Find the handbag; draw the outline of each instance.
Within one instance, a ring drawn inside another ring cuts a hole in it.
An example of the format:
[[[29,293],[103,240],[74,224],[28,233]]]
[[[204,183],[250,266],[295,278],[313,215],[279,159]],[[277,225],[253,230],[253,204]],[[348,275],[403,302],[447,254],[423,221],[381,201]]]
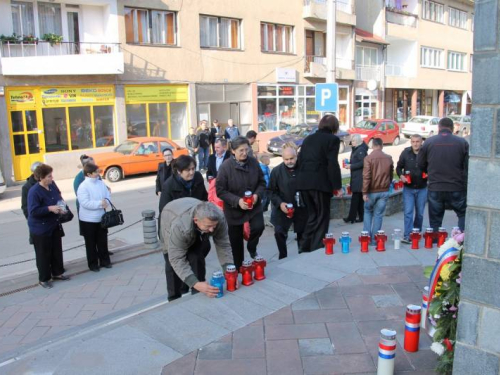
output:
[[[67,205],[66,204],[66,209],[65,213],[61,214],[59,217],[59,221],[61,224],[69,222],[74,218],[74,215]]]
[[[110,211],[106,211],[106,209],[101,219],[101,227],[105,229],[121,225],[124,223],[123,215],[121,210],[116,209],[116,207],[112,204],[110,200],[106,198],[106,200],[110,203],[111,209]]]

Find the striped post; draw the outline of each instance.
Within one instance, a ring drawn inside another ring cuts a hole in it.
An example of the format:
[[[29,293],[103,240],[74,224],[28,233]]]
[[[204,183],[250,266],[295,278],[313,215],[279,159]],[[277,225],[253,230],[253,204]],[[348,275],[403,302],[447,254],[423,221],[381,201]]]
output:
[[[396,331],[388,329],[382,329],[381,332],[379,346],[379,351],[377,371],[377,375],[393,375],[394,373],[395,354],[396,348]]]
[[[413,305],[408,305],[407,307],[405,323],[404,348],[407,352],[416,352],[418,351],[420,331],[421,313],[421,306]]]
[[[427,315],[429,299],[429,288],[428,286],[424,287],[424,291],[422,297],[422,307],[421,312],[422,310],[421,317],[420,326],[423,330],[424,329],[426,328],[427,320]]]

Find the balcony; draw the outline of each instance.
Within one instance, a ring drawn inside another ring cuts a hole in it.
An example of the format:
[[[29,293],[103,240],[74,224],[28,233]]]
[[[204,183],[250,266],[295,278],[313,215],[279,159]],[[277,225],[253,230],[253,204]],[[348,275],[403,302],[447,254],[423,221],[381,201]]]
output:
[[[399,25],[411,27],[416,28],[417,24],[418,16],[409,12],[390,7],[386,7],[386,22],[393,23]]]
[[[385,68],[385,72],[386,76],[401,77],[415,77],[415,72],[408,68],[409,67],[404,65],[386,64]]]
[[[377,82],[381,82],[381,67],[379,66],[372,66],[356,65],[356,80],[361,81],[369,81],[373,80]]]
[[[327,19],[327,0],[304,0],[303,14],[303,18],[307,20],[314,21],[320,20],[325,22]],[[341,24],[345,24],[355,26],[356,24],[356,17],[354,11],[353,3],[349,0],[336,0],[336,11],[337,23]]]
[[[305,65],[304,76],[310,78],[326,78],[326,57],[320,56],[315,56],[310,55],[306,56]],[[348,58],[336,57],[336,78],[339,79],[354,80],[354,61]]]
[[[120,44],[114,43],[81,43],[65,42],[54,44],[47,42],[39,41],[34,43],[0,43],[0,56],[1,74],[8,76],[60,75],[91,75],[114,74],[124,74],[124,59],[123,54],[120,50]]]

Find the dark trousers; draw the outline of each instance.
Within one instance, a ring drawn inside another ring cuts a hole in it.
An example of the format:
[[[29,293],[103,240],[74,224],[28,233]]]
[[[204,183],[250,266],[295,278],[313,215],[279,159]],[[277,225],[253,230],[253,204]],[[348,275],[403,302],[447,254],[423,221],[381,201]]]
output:
[[[108,230],[101,227],[100,223],[85,222],[80,220],[80,226],[85,242],[87,260],[89,269],[92,269],[105,266],[111,263],[108,250],[108,237],[107,239]]]
[[[360,192],[353,192],[352,194],[350,208],[349,213],[347,219],[349,221],[355,221],[358,216],[360,222],[362,222],[364,217],[364,202],[362,198],[362,193]]]
[[[51,235],[31,235],[36,253],[36,263],[39,274],[39,282],[46,282],[51,280],[52,276],[61,276],[64,272],[63,264],[62,241],[61,239],[62,233],[59,229],[55,229]]]
[[[443,219],[446,207],[450,207],[456,214],[458,218],[458,226],[462,232],[465,226],[465,216],[467,204],[466,199],[467,193],[466,191],[448,192],[444,192],[428,191],[427,197],[428,199],[428,209],[430,225],[436,233],[438,229],[442,224]]]
[[[244,259],[244,247],[243,224],[239,225],[228,225],[228,233],[230,242],[232,249],[234,263],[238,270],[239,270]],[[255,256],[260,237],[265,229],[263,214],[259,213],[254,216],[249,222],[250,226],[250,236],[247,245],[247,249],[251,256]]]
[[[289,225],[280,226],[282,225],[276,225],[274,226],[275,232],[274,234],[278,249],[279,253],[279,259],[282,259],[287,257],[287,242],[289,229],[291,225],[291,221]],[[302,233],[297,233],[297,241],[300,243],[302,237]]]
[[[205,258],[208,254],[210,250],[210,244],[208,236],[204,235],[198,237],[193,245],[187,250],[186,258],[193,272],[199,281],[206,281],[206,273]],[[170,301],[180,298],[184,293],[188,292],[189,288],[178,276],[175,272],[168,258],[168,254],[164,253],[165,265],[165,271],[167,287],[168,299]]]
[[[313,190],[303,191],[302,195],[307,211],[307,222],[300,242],[299,243],[299,253],[313,251],[321,248],[324,246],[322,241],[328,231],[330,216],[330,203],[332,194]]]
[[[209,153],[209,147],[205,147],[207,148],[200,147],[198,153],[199,165],[199,169],[206,169],[208,165]]]

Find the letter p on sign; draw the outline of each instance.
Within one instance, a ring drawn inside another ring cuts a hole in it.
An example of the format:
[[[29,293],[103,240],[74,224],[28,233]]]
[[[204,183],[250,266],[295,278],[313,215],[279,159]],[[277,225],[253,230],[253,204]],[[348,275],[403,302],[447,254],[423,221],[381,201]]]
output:
[[[339,105],[338,104],[338,84],[334,83],[327,83],[323,84],[315,84],[315,110],[319,112],[338,112]]]

